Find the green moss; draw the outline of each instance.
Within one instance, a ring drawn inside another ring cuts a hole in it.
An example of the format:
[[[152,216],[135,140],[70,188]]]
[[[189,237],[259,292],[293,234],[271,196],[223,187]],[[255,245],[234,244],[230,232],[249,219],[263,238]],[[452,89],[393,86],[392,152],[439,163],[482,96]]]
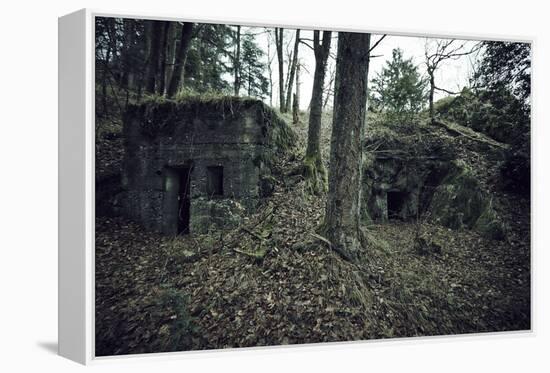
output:
[[[130,104],[124,116],[128,117],[138,118],[140,122],[140,129],[142,133],[153,138],[159,134],[164,133],[169,133],[172,131],[177,119],[190,114],[195,115],[205,115],[211,117],[215,117],[222,120],[239,117],[243,111],[256,106],[261,109],[265,105],[257,99],[227,96],[204,95],[196,96],[179,96],[178,98],[170,99],[157,95],[148,95],[139,104]]]
[[[297,136],[293,129],[288,124],[275,110],[262,103],[259,111],[261,123],[264,123],[269,141],[269,143],[274,145],[278,150],[283,151],[289,150],[295,146],[297,140]]]
[[[435,220],[443,225],[453,229],[472,228],[479,217],[487,207],[487,196],[481,191],[477,180],[467,166],[461,162],[455,162],[454,170],[447,176],[437,188],[432,200],[431,209],[432,216]]]
[[[258,99],[247,97],[226,96],[218,95],[194,95],[182,94],[173,99],[168,99],[163,96],[155,95],[146,96],[141,103],[129,105],[126,116],[139,119],[141,133],[153,138],[160,134],[172,132],[178,119],[189,115],[198,116],[204,116],[221,120],[240,118],[245,110],[256,109],[257,119],[261,124],[269,146],[273,148],[273,152],[286,151],[296,146],[297,135],[287,123],[271,108]]]
[[[479,232],[485,237],[489,239],[500,240],[505,239],[505,229],[503,224],[499,217],[496,213],[492,207],[492,202],[490,202],[486,209],[483,212],[477,220],[475,224],[474,229]]]
[[[391,248],[389,243],[379,235],[376,235],[371,232],[367,231],[365,233],[365,237],[367,248],[370,252],[374,251],[378,254],[387,255],[391,254]]]
[[[328,175],[322,163],[320,155],[315,156],[305,156],[303,163],[303,175],[306,183],[306,187],[309,192],[316,195],[323,193],[327,191],[328,183]]]
[[[452,164],[454,166],[449,174],[438,187],[433,197],[430,210],[433,219],[443,225],[453,229],[473,229],[479,232],[485,237],[491,239],[502,239],[504,236],[504,229],[501,220],[492,205],[492,200],[490,196],[482,190],[476,177],[473,172],[464,162],[457,161]]]

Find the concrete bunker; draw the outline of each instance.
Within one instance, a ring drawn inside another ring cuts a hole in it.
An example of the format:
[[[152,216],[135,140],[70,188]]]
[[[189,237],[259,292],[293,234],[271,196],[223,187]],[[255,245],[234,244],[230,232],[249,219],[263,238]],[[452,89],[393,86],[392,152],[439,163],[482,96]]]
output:
[[[493,199],[487,187],[487,175],[484,171],[490,162],[501,162],[502,156],[500,148],[484,138],[477,137],[467,144],[465,139],[449,135],[444,129],[428,125],[402,126],[388,124],[382,129],[372,126],[365,143],[365,161],[363,167],[363,193],[362,218],[368,222],[384,223],[390,220],[413,221],[429,221],[454,229],[473,229],[490,238],[502,238],[504,229],[501,220],[493,206]]]
[[[364,219],[382,222],[390,220],[408,221],[416,219],[424,206],[422,199],[424,187],[424,180],[427,169],[419,168],[415,160],[405,159],[384,154],[384,155],[371,157],[365,166],[363,178],[363,192],[365,204],[362,211]]]
[[[226,229],[236,226],[245,214],[253,209],[273,188],[268,184],[273,181],[274,161],[277,156],[291,148],[295,140],[295,135],[288,125],[270,108],[258,100],[237,98],[222,98],[208,101],[197,98],[178,101],[147,102],[129,107],[124,119],[125,156],[123,164],[122,183],[125,192],[123,213],[148,229],[160,231],[168,235],[195,233],[206,233],[212,229]]]

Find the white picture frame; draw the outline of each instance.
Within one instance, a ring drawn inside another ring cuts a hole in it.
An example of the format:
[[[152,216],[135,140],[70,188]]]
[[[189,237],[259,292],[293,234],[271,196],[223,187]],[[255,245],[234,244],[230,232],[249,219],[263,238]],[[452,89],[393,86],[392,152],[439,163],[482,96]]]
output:
[[[101,16],[164,20],[179,20],[247,25],[252,26],[286,26],[307,29],[330,29],[336,31],[352,31],[369,32],[375,30],[361,29],[350,29],[323,25],[301,24],[288,25],[257,23],[242,19],[196,19],[184,17],[148,14],[127,14],[87,9],[83,9],[59,18],[58,51],[59,65],[59,245],[58,259],[59,265],[58,301],[59,355],[85,365],[101,360],[116,358],[137,358],[145,355],[96,358],[94,348],[94,288],[95,194],[94,67],[95,60],[94,17]],[[458,37],[467,39],[504,40],[530,43],[535,48],[535,40],[523,37],[505,36],[478,36],[465,33],[451,35],[376,29],[378,33],[390,32],[394,34],[408,36],[423,36]],[[150,358],[201,352],[187,352],[145,354]],[[510,332],[505,333],[531,333],[532,331]]]

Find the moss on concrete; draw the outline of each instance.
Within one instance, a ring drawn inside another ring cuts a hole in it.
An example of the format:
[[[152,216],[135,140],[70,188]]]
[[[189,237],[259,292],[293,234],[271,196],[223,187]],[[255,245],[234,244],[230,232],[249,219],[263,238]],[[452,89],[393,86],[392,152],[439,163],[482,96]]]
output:
[[[432,201],[430,208],[431,215],[434,220],[443,225],[453,229],[473,229],[480,232],[483,236],[493,239],[501,239],[505,236],[502,222],[493,208],[491,198],[486,192],[482,190],[478,181],[472,171],[464,162],[457,161],[453,163],[454,169],[442,182],[436,189]]]

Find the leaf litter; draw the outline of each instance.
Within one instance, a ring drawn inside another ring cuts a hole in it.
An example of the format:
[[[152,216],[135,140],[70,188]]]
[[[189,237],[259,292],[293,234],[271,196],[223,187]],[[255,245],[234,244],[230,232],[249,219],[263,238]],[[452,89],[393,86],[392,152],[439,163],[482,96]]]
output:
[[[206,235],[191,235],[172,238],[149,232],[121,217],[100,217],[96,218],[96,356],[107,355],[277,345],[518,330],[530,329],[530,278],[529,215],[525,200],[509,196],[499,206],[504,219],[510,222],[506,241],[486,240],[475,232],[464,230],[454,231],[434,224],[397,222],[365,226],[369,244],[366,262],[356,264],[345,261],[316,236],[316,230],[324,217],[325,197],[308,195],[300,176],[286,177],[279,175],[274,194],[236,229],[228,232],[213,231]],[[420,253],[414,247],[419,228],[430,241],[440,244],[441,252]],[[280,174],[300,165],[300,154],[279,161]]]

